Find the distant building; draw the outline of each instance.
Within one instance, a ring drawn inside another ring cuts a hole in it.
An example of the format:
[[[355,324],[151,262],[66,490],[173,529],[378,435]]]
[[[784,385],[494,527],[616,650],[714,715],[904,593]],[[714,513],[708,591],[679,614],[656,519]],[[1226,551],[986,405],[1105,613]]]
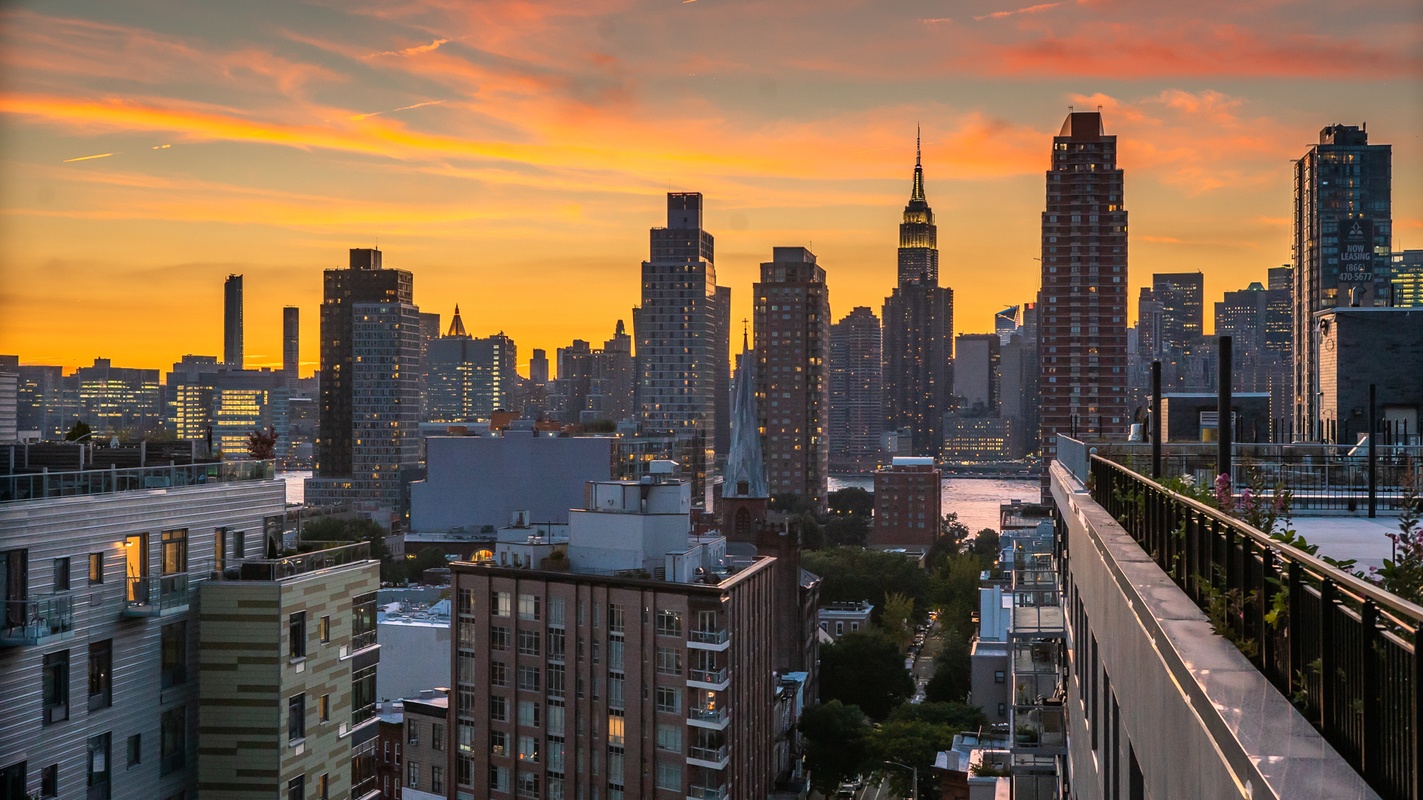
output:
[[[199,662],[198,793],[214,800],[253,800],[273,797],[366,797],[377,790],[377,744],[376,685],[380,648],[376,638],[375,597],[379,584],[379,562],[369,558],[369,545],[363,542],[277,559],[250,558],[217,571],[203,586],[198,643]]]
[[[1392,305],[1398,307],[1423,307],[1423,250],[1406,250],[1392,254],[1391,265]]]
[[[1336,124],[1321,129],[1318,141],[1295,162],[1293,303],[1294,379],[1294,438],[1298,441],[1330,441],[1320,398],[1324,382],[1320,372],[1320,333],[1317,312],[1339,307],[1370,307],[1387,304],[1392,236],[1391,195],[1392,146],[1369,143],[1365,128]]]
[[[295,306],[286,306],[283,310],[283,366],[282,371],[286,379],[288,389],[295,389],[296,383],[300,376],[300,309]]]
[[[819,628],[837,640],[845,634],[870,629],[874,606],[865,600],[849,602],[831,602],[821,606],[817,614]]]
[[[999,418],[1006,423],[1009,435],[1009,458],[1020,460],[1037,449],[1038,443],[1041,368],[1039,362],[1037,307],[1035,303],[1024,303],[1018,307],[1018,324],[1005,343],[1000,345],[999,371],[1000,375]]]
[[[62,366],[22,365],[17,367],[17,429],[22,432],[36,432],[40,440],[60,440],[77,417],[77,394],[66,392]]]
[[[996,334],[962,334],[957,337],[955,349],[955,393],[965,411],[977,409],[986,414],[997,414],[1001,389],[1000,353],[1001,343],[1000,335]]]
[[[449,753],[455,793],[473,798],[590,796],[594,789],[628,797],[679,796],[758,800],[770,794],[778,767],[769,759],[775,741],[772,590],[774,558],[728,559],[725,539],[690,536],[691,486],[660,471],[643,482],[596,482],[589,485],[586,502],[570,513],[567,541],[501,542],[490,566],[455,563],[456,626],[463,632],[456,640],[455,729]],[[576,642],[583,642],[585,658],[576,658]]]
[[[874,523],[870,537],[870,545],[877,547],[905,546],[930,547],[939,539],[942,514],[940,481],[941,473],[934,459],[925,457],[895,457],[889,466],[877,470],[874,475]]]
[[[1015,440],[1014,422],[995,415],[977,415],[961,412],[951,412],[945,415],[944,426],[943,461],[948,462],[984,462],[1012,460],[1014,456],[1012,447]]]
[[[451,604],[447,598],[425,606],[405,600],[395,604],[381,605],[387,590],[378,595],[377,638],[383,651],[376,686],[377,697],[386,700],[419,696],[423,690],[451,685],[450,662],[449,658],[431,658],[432,653],[449,653],[452,647]]]
[[[1162,351],[1184,353],[1196,345],[1203,333],[1203,306],[1204,282],[1202,273],[1153,273],[1152,294],[1155,302],[1160,305],[1161,321],[1161,338],[1157,348]]]
[[[851,312],[831,327],[829,354],[829,466],[832,471],[863,472],[878,466],[881,455],[880,436],[883,424],[882,337],[880,322],[870,307],[855,307]]]
[[[1292,372],[1291,311],[1289,288],[1268,289],[1256,281],[1243,290],[1225,292],[1222,301],[1215,303],[1215,332],[1217,336],[1230,335],[1233,340],[1234,375],[1233,389],[1244,392],[1269,392],[1272,398],[1270,415],[1282,423],[1288,420],[1293,399],[1289,390]]]
[[[936,456],[940,445],[942,416],[948,409],[952,395],[953,325],[953,290],[939,285],[937,241],[933,213],[925,197],[921,158],[917,151],[913,185],[900,228],[900,246],[898,252],[898,285],[883,304],[883,342],[884,430],[911,429],[912,451],[917,455]]]
[[[483,338],[474,338],[466,332],[457,306],[448,331],[444,336],[427,341],[422,378],[425,388],[425,422],[468,422],[490,419],[496,410],[513,410],[511,400],[518,377],[516,370],[517,348],[513,340],[502,332]]]
[[[352,248],[348,269],[326,269],[321,321],[321,405],[315,476],[306,482],[307,503],[332,503],[352,500],[378,503],[381,507],[398,508],[402,503],[402,470],[417,464],[420,458],[418,437],[420,345],[421,330],[413,298],[413,279],[409,271],[383,268],[381,250]]]
[[[1423,408],[1423,308],[1340,308],[1315,313],[1315,325],[1319,338],[1319,375],[1321,431],[1322,441],[1352,445],[1359,441],[1359,435],[1368,431],[1369,385],[1375,385],[1377,413],[1381,429],[1395,441],[1418,441],[1420,413]]]
[[[1100,112],[1071,112],[1053,141],[1052,164],[1046,175],[1047,201],[1042,218],[1042,278],[1040,298],[1041,421],[1042,455],[1054,457],[1056,434],[1073,430],[1081,437],[1124,438],[1128,430],[1127,383],[1127,213],[1124,205],[1123,172],[1117,165],[1117,136],[1105,134]]]
[[[12,443],[19,439],[18,414],[20,377],[19,373],[18,356],[8,355],[0,355],[0,444]]]
[[[224,350],[223,363],[231,368],[242,369],[244,365],[244,324],[243,275],[230,274],[224,284]]]
[[[92,366],[79,368],[66,379],[67,390],[77,397],[77,416],[89,425],[95,438],[108,438],[122,433],[125,438],[137,438],[160,429],[163,419],[163,408],[158,370],[113,367],[109,358],[96,358]]]
[[[757,392],[763,440],[762,445],[771,494],[796,494],[821,510],[827,506],[829,450],[827,440],[829,394],[827,362],[830,334],[830,309],[825,270],[809,250],[799,247],[775,247],[773,261],[761,263],[760,281],[753,285]]]
[[[1163,442],[1218,442],[1220,427],[1218,394],[1209,392],[1197,393],[1163,393],[1161,410]],[[1232,397],[1233,441],[1241,443],[1270,441],[1270,394],[1265,392],[1235,392]]]
[[[613,338],[605,341],[602,349],[591,349],[587,341],[575,340],[569,347],[557,349],[558,378],[550,384],[549,410],[559,421],[566,424],[590,423],[600,421],[613,423],[632,418],[634,414],[634,390],[636,374],[631,349],[631,337],[626,334],[623,323],[619,321]]]
[[[401,723],[395,751],[400,754],[392,793],[385,796],[402,800],[444,800],[450,796],[450,715],[448,694],[434,689],[425,689],[395,705],[400,709]]]

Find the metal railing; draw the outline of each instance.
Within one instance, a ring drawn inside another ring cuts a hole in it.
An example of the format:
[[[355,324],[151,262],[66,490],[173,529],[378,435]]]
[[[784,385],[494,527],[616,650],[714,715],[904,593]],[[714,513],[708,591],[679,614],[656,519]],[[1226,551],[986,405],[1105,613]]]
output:
[[[225,580],[275,581],[318,570],[370,560],[370,542],[308,542],[304,544],[333,545],[322,549],[275,558],[255,558],[230,560],[221,573],[215,573],[215,577]]]
[[[3,616],[0,620],[0,643],[11,644],[33,644],[44,638],[72,632],[74,628],[74,607],[72,594],[60,594],[51,596],[3,601]]]
[[[719,669],[699,669],[695,668],[689,669],[689,680],[706,683],[716,684],[725,683],[728,679],[728,669],[724,667]]]
[[[377,644],[377,629],[371,629],[371,630],[353,633],[351,641],[351,652],[357,652]]]
[[[1384,799],[1423,800],[1423,764],[1417,739],[1423,732],[1423,655],[1418,647],[1423,609],[1215,509],[1175,493],[1117,463],[1094,456],[1091,465],[1091,494],[1211,619],[1215,631],[1233,643]]]
[[[687,796],[696,800],[725,800],[728,796],[728,789],[724,786],[708,787],[696,785],[690,785]]]
[[[709,747],[689,746],[687,754],[689,758],[710,762],[719,763],[727,759],[728,749],[723,745],[715,748]]]
[[[727,629],[711,630],[690,629],[688,633],[689,640],[695,642],[713,644],[722,644],[729,641],[729,635]]]
[[[189,573],[176,573],[127,578],[126,610],[135,611],[144,610],[158,614],[190,605],[189,588]]]
[[[720,708],[712,709],[693,706],[688,708],[688,719],[695,721],[706,722],[719,724],[727,721],[727,712],[725,708]]]
[[[213,462],[181,465],[78,470],[15,474],[0,476],[0,503],[52,498],[113,493],[150,489],[176,488],[226,482],[271,480],[275,478],[274,460]]]

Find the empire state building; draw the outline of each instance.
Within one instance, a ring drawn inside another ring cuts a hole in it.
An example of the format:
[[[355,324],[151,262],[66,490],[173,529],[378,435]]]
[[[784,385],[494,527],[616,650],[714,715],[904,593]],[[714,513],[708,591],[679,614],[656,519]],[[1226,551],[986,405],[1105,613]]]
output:
[[[883,305],[883,372],[885,428],[891,430],[910,429],[914,455],[938,457],[942,445],[943,414],[948,410],[952,396],[953,294],[950,288],[939,286],[939,257],[933,213],[926,200],[921,152],[916,142],[916,158],[911,193],[900,227],[897,273],[898,285]]]

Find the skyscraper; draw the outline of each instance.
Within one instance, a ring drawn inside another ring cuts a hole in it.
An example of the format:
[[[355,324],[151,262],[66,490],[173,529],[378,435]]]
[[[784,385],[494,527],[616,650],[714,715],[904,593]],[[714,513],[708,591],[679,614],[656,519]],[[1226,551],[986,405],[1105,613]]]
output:
[[[286,306],[283,310],[283,371],[289,389],[294,389],[299,376],[300,353],[299,349],[300,331],[299,323],[300,319],[300,309],[295,306]]]
[[[570,346],[557,349],[557,379],[550,383],[549,409],[562,423],[616,422],[631,418],[633,411],[633,369],[630,338],[619,320],[614,337],[605,341],[602,349],[593,349],[587,341],[574,340]]]
[[[231,368],[242,369],[244,364],[243,341],[243,275],[229,274],[224,285],[224,354],[223,363]]]
[[[383,268],[380,249],[352,248],[348,268],[325,270],[321,319],[321,409],[315,478],[306,481],[307,502],[330,503],[353,499],[377,501],[388,507],[398,506],[401,496],[400,469],[418,463],[420,332],[418,309],[413,304],[413,277],[409,271]]]
[[[1294,431],[1296,440],[1317,441],[1322,438],[1319,401],[1319,340],[1316,312],[1342,306],[1371,306],[1387,301],[1391,244],[1391,145],[1369,145],[1366,129],[1337,124],[1322,128],[1319,139],[1295,164],[1294,233]]]
[[[1042,276],[1040,300],[1041,436],[1044,456],[1056,455],[1055,435],[1074,431],[1085,437],[1124,437],[1127,430],[1126,383],[1127,373],[1127,217],[1123,197],[1123,172],[1116,164],[1116,136],[1105,135],[1100,112],[1070,112],[1053,144],[1051,167],[1046,174],[1046,205],[1042,220]]]
[[[1199,272],[1189,273],[1157,273],[1153,275],[1152,295],[1161,308],[1161,349],[1170,353],[1185,353],[1197,346],[1203,332],[1203,274]]]
[[[933,213],[925,198],[922,163],[918,147],[911,194],[900,227],[897,273],[899,284],[883,304],[883,338],[884,430],[895,430],[907,427],[912,430],[913,452],[919,455],[936,455],[942,444],[942,415],[948,408],[952,391],[953,290],[939,286],[937,239]]]
[[[829,399],[826,363],[830,336],[830,311],[825,269],[817,264],[815,255],[802,247],[774,247],[772,261],[761,263],[761,281],[753,285],[757,389],[764,440],[763,447],[771,494],[795,493],[822,510],[826,506],[828,473],[827,418]]]
[[[517,348],[512,339],[501,332],[488,337],[476,338],[468,335],[457,305],[446,335],[426,342],[426,358],[422,366],[422,380],[425,386],[424,419],[430,422],[464,422],[490,419],[495,410],[508,409],[516,381]]]
[[[702,228],[702,194],[693,192],[668,193],[667,226],[650,230],[650,259],[642,263],[641,305],[633,314],[639,372],[639,408],[644,434],[689,439],[690,450],[699,454],[701,463],[683,465],[694,481],[693,497],[700,502],[707,461],[717,439],[717,409],[729,402],[729,376],[727,366],[729,346],[729,291],[717,291],[713,236]],[[718,398],[718,388],[727,388],[728,398]]]
[[[883,422],[882,337],[880,321],[869,307],[854,307],[850,314],[831,326],[829,354],[829,426],[830,466],[832,470],[863,471],[877,467],[881,450],[880,437]]]

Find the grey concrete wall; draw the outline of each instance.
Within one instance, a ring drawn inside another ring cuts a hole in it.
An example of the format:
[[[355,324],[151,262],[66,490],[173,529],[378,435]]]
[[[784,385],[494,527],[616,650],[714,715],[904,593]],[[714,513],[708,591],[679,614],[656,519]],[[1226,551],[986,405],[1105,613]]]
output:
[[[1230,643],[1213,633],[1207,618],[1068,472],[1055,463],[1051,469],[1052,493],[1068,529],[1065,590],[1072,665],[1068,699],[1071,782],[1075,800],[1148,797],[1154,800],[1183,800],[1240,798],[1296,800],[1366,799],[1379,797]],[[1132,758],[1139,764],[1142,795],[1131,791]],[[1106,791],[1114,779],[1119,792]]]

